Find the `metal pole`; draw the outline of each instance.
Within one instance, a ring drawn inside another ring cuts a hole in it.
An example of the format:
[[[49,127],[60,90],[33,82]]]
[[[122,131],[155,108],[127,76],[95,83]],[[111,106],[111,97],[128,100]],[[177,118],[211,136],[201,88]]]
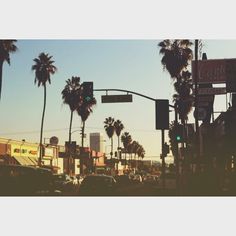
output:
[[[162,186],[164,190],[165,188],[165,163],[164,148],[164,141],[165,143],[164,136],[164,129],[161,130],[161,134],[162,140],[161,138],[162,146],[162,173],[163,179]]]
[[[179,157],[178,146],[178,142],[176,142],[176,158],[175,156],[176,160],[176,179],[177,191],[179,188]],[[175,127],[177,126],[178,122],[178,116],[177,109],[177,105],[175,102],[175,109],[174,107],[175,111]]]
[[[199,131],[198,114],[198,42],[199,42],[196,38],[195,43],[195,79],[194,83],[195,87],[195,118],[196,136],[196,145],[197,165],[197,170],[199,170],[200,164],[200,154]]]

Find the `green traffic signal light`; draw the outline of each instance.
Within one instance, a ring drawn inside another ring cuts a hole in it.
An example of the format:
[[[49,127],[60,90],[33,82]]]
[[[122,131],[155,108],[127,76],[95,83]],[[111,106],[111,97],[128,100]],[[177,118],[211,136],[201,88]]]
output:
[[[177,135],[179,136],[176,136],[176,140],[179,141],[181,141],[181,136]]]

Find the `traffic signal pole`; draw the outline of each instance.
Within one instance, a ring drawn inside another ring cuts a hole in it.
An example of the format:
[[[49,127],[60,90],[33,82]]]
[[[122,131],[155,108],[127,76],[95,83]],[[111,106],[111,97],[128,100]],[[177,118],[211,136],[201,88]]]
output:
[[[196,138],[196,167],[197,171],[199,171],[200,165],[200,148],[199,135],[199,131],[198,114],[198,40],[195,40],[195,72],[196,74],[194,83],[195,91],[195,97],[194,101],[195,105],[195,120]]]
[[[164,149],[164,145],[165,141],[164,132],[166,130],[162,129],[161,131],[161,135],[162,151],[162,155],[161,153],[162,157],[162,174],[163,180],[162,185],[163,191],[165,188],[165,156],[164,152],[165,153]]]

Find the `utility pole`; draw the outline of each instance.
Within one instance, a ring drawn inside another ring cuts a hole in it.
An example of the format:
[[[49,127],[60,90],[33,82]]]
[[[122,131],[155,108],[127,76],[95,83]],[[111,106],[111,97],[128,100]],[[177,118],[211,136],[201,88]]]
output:
[[[195,43],[195,79],[194,83],[195,91],[195,101],[194,99],[195,107],[195,119],[196,137],[196,163],[197,171],[199,170],[200,164],[200,148],[199,135],[199,131],[198,114],[198,44],[199,42],[196,38]]]

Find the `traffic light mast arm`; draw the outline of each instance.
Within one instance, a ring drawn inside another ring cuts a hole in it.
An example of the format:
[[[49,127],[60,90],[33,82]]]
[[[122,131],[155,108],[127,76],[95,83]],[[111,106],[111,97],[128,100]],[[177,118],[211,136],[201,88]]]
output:
[[[116,91],[129,93],[137,95],[153,101],[156,101],[157,99],[147,96],[146,95],[131,91],[127,90],[117,89],[95,89],[92,91],[107,91],[105,92],[112,91]],[[169,104],[169,107],[175,108],[175,106]]]

